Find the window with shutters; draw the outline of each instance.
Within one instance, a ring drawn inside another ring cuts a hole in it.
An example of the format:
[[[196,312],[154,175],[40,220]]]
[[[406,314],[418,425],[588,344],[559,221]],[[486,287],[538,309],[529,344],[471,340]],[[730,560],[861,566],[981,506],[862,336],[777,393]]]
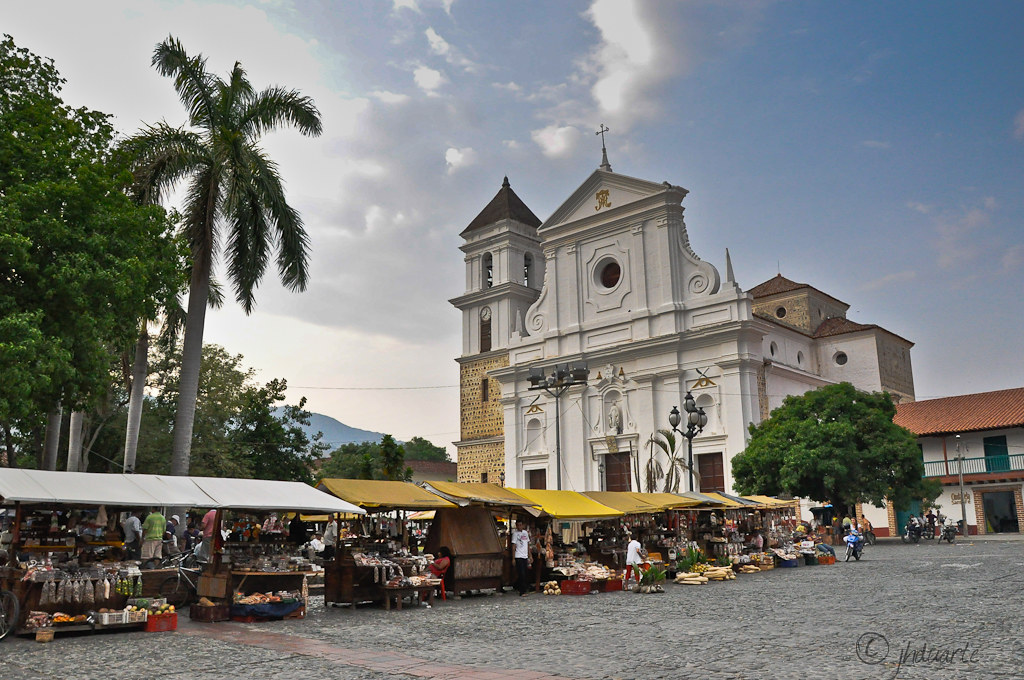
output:
[[[604,486],[606,491],[631,491],[630,462],[630,454],[625,452],[607,454],[604,456],[605,474],[605,484]]]
[[[481,381],[481,402],[485,403],[489,401],[489,379],[484,377]]]
[[[699,476],[699,492],[725,492],[723,457],[721,451],[716,453],[697,454],[697,465]]]
[[[490,351],[492,347],[491,334],[491,320],[489,319],[481,319],[480,326],[480,352],[486,352]]]
[[[535,469],[533,470],[527,470],[526,473],[527,488],[532,489],[546,489],[546,469]]]

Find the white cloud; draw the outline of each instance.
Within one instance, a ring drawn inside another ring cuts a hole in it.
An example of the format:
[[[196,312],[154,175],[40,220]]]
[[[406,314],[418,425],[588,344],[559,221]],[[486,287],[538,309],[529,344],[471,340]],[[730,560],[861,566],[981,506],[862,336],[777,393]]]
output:
[[[407,9],[417,13],[421,13],[418,0],[392,0],[392,10],[396,13],[403,9]]]
[[[430,50],[433,54],[444,57],[447,63],[457,66],[467,71],[474,71],[476,68],[476,64],[463,56],[459,51],[454,48],[430,26],[424,32],[427,39]]]
[[[1023,109],[1017,113],[1014,119],[1014,129],[1013,136],[1019,140],[1024,140],[1024,109]]]
[[[613,114],[623,111],[624,107],[631,104],[637,83],[652,65],[654,54],[653,36],[640,18],[636,2],[620,0],[595,0],[588,11],[588,16],[601,33],[602,43],[593,55],[593,67],[597,73],[597,79],[592,88],[592,93],[602,112]]]
[[[428,42],[430,48],[433,53],[439,55],[446,56],[450,54],[451,50],[450,46],[445,39],[440,36],[432,27],[428,27],[425,32]]]
[[[445,153],[445,159],[449,175],[461,168],[473,165],[477,159],[477,154],[475,150],[470,147],[460,148],[449,147]]]
[[[863,140],[860,144],[865,147],[879,149],[887,149],[891,148],[891,143],[887,141],[869,140]]]
[[[938,215],[933,219],[938,237],[935,243],[939,265],[944,268],[951,268],[975,260],[993,247],[983,237],[984,231],[992,222],[992,214],[996,207],[996,200],[990,196],[982,199],[982,206],[964,207],[957,211]]]
[[[570,126],[560,127],[556,125],[552,125],[545,128],[532,131],[531,138],[541,149],[545,156],[553,158],[563,157],[569,155],[574,151],[580,140],[581,134],[577,128]]]
[[[1009,273],[1018,269],[1024,266],[1024,244],[1015,244],[1006,249],[1003,254],[1001,259],[1002,271],[1005,273]]]
[[[391,92],[384,90],[371,91],[370,96],[386,104],[400,104],[409,101],[410,97],[404,94]]]
[[[413,75],[416,85],[429,95],[436,95],[439,88],[447,82],[447,80],[442,72],[422,65],[414,68]]]
[[[506,148],[512,150],[517,149],[521,146],[519,142],[515,140],[502,140],[502,145]]]
[[[930,214],[932,210],[932,206],[916,201],[907,201],[906,206],[912,210],[924,214]]]
[[[515,93],[521,92],[522,90],[521,86],[514,82],[511,81],[507,83],[492,83],[492,87],[504,90]]]

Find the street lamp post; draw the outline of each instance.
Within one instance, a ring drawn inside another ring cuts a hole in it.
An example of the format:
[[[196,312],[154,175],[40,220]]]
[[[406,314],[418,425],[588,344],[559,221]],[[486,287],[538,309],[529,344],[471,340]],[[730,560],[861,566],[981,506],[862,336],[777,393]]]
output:
[[[957,433],[956,441],[959,483],[960,501],[962,516],[962,536],[966,537],[968,532],[967,527],[965,500],[965,494],[963,476],[963,467],[964,457],[961,448],[961,436]]]
[[[585,363],[575,362],[571,365],[567,364],[563,366],[557,364],[550,375],[545,375],[543,369],[537,368],[531,368],[528,378],[531,384],[530,391],[542,390],[555,399],[556,433],[556,489],[561,490],[560,421],[559,399],[569,388],[578,385],[586,385],[589,374],[589,370]]]
[[[675,405],[669,415],[669,422],[673,430],[686,438],[688,442],[688,455],[689,491],[694,492],[693,457],[692,441],[694,437],[702,431],[708,420],[707,416],[702,407],[697,407],[690,391],[688,391],[684,399],[684,409],[687,414],[687,426],[685,430],[679,430],[678,427],[681,421],[681,414]]]

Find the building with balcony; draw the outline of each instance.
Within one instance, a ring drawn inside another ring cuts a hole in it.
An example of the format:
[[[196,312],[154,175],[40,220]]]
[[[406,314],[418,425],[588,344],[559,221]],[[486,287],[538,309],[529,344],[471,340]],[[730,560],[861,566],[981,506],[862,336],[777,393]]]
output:
[[[916,434],[922,451],[926,477],[938,478],[944,488],[937,502],[942,513],[955,519],[961,519],[961,472],[963,480],[963,499],[970,533],[991,533],[1020,532],[1024,521],[1024,388],[1004,390],[897,404],[895,422]]]

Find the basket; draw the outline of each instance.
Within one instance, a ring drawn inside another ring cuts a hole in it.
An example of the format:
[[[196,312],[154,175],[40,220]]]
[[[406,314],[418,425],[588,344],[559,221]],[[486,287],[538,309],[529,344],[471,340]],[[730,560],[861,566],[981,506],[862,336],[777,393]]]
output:
[[[177,627],[177,613],[168,613],[164,614],[149,616],[146,621],[145,632],[166,632],[175,631]]]
[[[193,605],[189,607],[189,615],[191,620],[201,622],[217,622],[230,620],[230,604],[219,604],[221,605],[208,606]]]
[[[106,626],[119,624],[123,624],[127,622],[127,612],[123,611],[117,611],[113,612],[97,613],[97,621],[99,625]]]
[[[148,615],[148,611],[144,610],[138,611],[128,611],[124,612],[126,617],[124,623],[143,623],[147,621]]]
[[[35,631],[35,638],[36,642],[44,643],[53,641],[54,637],[54,630],[51,628],[40,628]]]
[[[566,580],[560,582],[561,595],[584,595],[589,594],[591,587],[591,581],[586,581]]]

